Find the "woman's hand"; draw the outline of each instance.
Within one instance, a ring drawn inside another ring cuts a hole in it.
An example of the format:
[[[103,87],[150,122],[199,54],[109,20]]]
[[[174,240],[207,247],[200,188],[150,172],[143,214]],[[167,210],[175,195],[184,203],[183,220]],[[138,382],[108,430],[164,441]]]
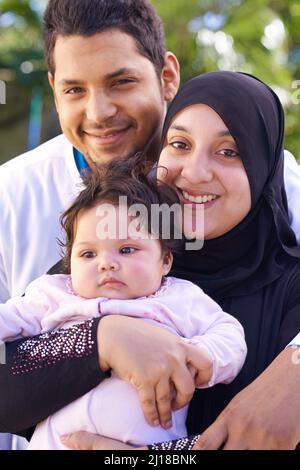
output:
[[[103,371],[110,368],[120,377],[130,383],[137,389],[142,408],[147,422],[153,426],[161,425],[165,428],[171,427],[171,411],[184,406],[191,400],[195,387],[193,371],[201,369],[203,365],[203,354],[195,346],[187,344],[181,338],[165,329],[138,319],[114,315],[104,317],[99,323],[98,332],[98,345],[100,366]]]
[[[300,403],[299,398],[300,376],[300,349],[289,347],[283,351],[263,373],[251,384],[234,397],[217,419],[200,437],[194,447],[195,450],[213,450],[221,447],[225,450],[284,450],[294,449],[300,441]]]
[[[147,450],[147,446],[143,447],[135,448],[129,445],[123,443],[119,441],[111,439],[105,437],[82,431],[76,432],[66,436],[61,437],[61,442],[67,447],[74,450],[138,450]]]

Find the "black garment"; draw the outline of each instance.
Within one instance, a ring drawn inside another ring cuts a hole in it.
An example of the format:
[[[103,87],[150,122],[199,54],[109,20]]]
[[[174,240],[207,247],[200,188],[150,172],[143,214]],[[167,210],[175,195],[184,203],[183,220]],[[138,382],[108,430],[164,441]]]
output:
[[[220,384],[210,389],[196,390],[189,408],[187,426],[190,434],[203,432],[217,417],[236,394],[252,382],[275,358],[278,354],[293,338],[300,330],[300,275],[299,264],[297,260],[291,259],[286,265],[286,272],[272,284],[253,294],[219,299],[219,303],[223,309],[231,314],[240,321],[244,328],[248,352],[245,363],[240,373],[231,384]],[[274,383],[274,389],[282,384]],[[284,376],[282,385],[284,386]]]
[[[162,147],[169,127],[178,112],[193,104],[206,104],[218,113],[236,141],[250,183],[251,195],[251,209],[248,215],[234,228],[223,236],[204,242],[204,248],[198,251],[190,251],[175,257],[172,275],[185,278],[197,284],[229,313],[236,317],[244,326],[248,350],[248,355],[242,371],[232,384],[215,386],[211,389],[197,390],[189,410],[188,423],[189,433],[201,432],[210,425],[235,394],[253,381],[300,330],[300,250],[297,246],[295,237],[289,225],[286,198],[283,180],[283,145],[284,123],[283,110],[277,97],[271,89],[255,78],[245,74],[226,72],[213,72],[194,78],[184,85],[169,108],[164,127]]]

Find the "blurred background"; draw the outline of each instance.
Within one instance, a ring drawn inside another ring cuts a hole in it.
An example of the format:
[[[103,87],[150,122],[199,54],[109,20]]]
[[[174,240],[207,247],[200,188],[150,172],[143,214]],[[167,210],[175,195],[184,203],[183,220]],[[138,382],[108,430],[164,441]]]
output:
[[[244,71],[255,75],[267,83],[277,92],[286,111],[286,146],[300,161],[300,0],[151,0],[164,22],[167,38],[167,48],[175,52],[180,62],[182,82],[199,73],[218,69]],[[43,46],[41,36],[41,19],[47,0],[0,0],[0,164],[52,137],[60,132],[47,79],[46,69],[43,57]]]

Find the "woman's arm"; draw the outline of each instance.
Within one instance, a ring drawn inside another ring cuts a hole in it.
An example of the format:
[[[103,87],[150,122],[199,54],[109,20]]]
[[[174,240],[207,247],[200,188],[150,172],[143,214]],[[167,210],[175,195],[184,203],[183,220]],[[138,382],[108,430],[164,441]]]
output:
[[[102,372],[99,366],[97,344],[97,331],[99,319],[95,319],[65,330],[40,335],[35,337],[6,344],[6,354],[2,354],[0,369],[0,432],[8,432],[25,435],[23,431],[36,425],[37,423],[89,391],[107,377],[107,373]]]
[[[177,407],[183,406],[190,401],[194,388],[194,382],[189,367],[198,368],[198,364],[202,359],[195,347],[185,343],[175,335],[161,328],[144,322],[138,319],[112,315],[92,320],[65,330],[44,334],[36,337],[11,343],[6,345],[6,364],[0,366],[0,432],[21,433],[89,391],[107,377],[107,373],[101,371],[112,369],[122,378],[136,387],[146,419],[152,425],[159,419],[162,425],[167,425],[170,419],[173,394],[171,392],[170,383],[174,384],[176,395],[173,405]]]

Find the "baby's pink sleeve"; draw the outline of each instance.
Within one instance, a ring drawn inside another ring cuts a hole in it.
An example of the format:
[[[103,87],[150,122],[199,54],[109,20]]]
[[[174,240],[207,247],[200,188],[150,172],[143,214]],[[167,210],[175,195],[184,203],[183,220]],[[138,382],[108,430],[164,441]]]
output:
[[[39,278],[30,284],[26,290],[26,294],[22,297],[16,297],[9,300],[4,304],[0,304],[0,340],[5,341],[12,341],[20,337],[35,336],[41,332],[41,320],[49,309],[49,304],[43,288],[43,282],[46,282],[41,278]]]
[[[220,306],[197,286],[193,284],[187,287],[185,292],[183,285],[181,289],[182,297],[186,300],[181,302],[181,313],[177,309],[176,321],[177,327],[182,329],[181,330],[188,343],[204,348],[211,356],[213,363],[213,371],[211,379],[207,385],[209,387],[219,383],[230,383],[237,376],[243,365],[246,357],[247,351],[243,327],[237,319],[222,310]]]

